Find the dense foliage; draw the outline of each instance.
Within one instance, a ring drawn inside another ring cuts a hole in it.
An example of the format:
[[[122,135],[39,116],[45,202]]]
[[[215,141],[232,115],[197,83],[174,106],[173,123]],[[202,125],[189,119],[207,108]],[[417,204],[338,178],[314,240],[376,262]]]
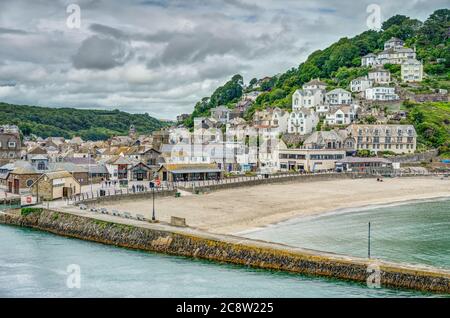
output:
[[[409,111],[408,120],[410,123],[414,125],[418,134],[418,146],[422,145],[429,147],[438,148],[441,156],[444,157],[450,157],[450,103],[440,102],[430,103],[422,103],[418,104],[412,103],[406,103],[404,104]]]
[[[136,129],[139,133],[149,133],[166,125],[167,124],[145,114],[131,114],[117,110],[110,111],[100,110],[83,110],[71,108],[51,108],[21,105],[15,105],[0,103],[0,124],[14,124],[18,125],[24,135],[29,135],[33,134],[45,138],[51,136],[61,136],[66,138],[70,138],[76,135],[81,137],[86,140],[103,140],[115,135],[119,135],[128,134],[130,125],[134,125]]]
[[[383,30],[378,32],[370,30],[352,38],[343,38],[326,49],[313,52],[305,62],[279,76],[273,88],[259,97],[246,117],[250,117],[255,110],[267,107],[274,107],[291,108],[291,95],[302,85],[312,79],[319,78],[328,83],[330,89],[337,87],[347,88],[351,79],[367,74],[368,69],[360,67],[361,57],[371,52],[377,53],[383,49],[384,42],[392,37],[396,37],[405,41],[405,45],[409,47],[415,47],[417,51],[417,59],[424,61],[424,69],[427,74],[436,76],[439,80],[438,87],[445,88],[450,80],[450,41],[448,32],[450,28],[450,9],[442,9],[436,11],[423,23],[418,20],[400,15],[393,16],[382,24]],[[400,75],[400,69],[398,65],[386,65],[393,73],[394,77]]]

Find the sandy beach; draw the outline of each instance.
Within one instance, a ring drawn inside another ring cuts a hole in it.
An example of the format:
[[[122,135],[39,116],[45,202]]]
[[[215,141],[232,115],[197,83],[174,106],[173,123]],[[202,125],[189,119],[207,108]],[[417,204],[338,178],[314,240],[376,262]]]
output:
[[[392,203],[413,200],[428,199],[442,197],[450,197],[450,179],[443,180],[437,178],[406,178],[384,179],[384,182],[378,182],[374,179],[354,179],[290,183],[265,185],[216,191],[208,194],[184,196],[180,198],[169,197],[156,199],[156,212],[157,218],[163,221],[169,221],[171,216],[175,216],[185,218],[188,225],[202,230],[217,233],[236,233],[284,221],[296,217],[316,215],[340,209]],[[103,207],[131,212],[133,214],[139,213],[151,218],[152,208],[152,200],[127,200],[101,204]]]

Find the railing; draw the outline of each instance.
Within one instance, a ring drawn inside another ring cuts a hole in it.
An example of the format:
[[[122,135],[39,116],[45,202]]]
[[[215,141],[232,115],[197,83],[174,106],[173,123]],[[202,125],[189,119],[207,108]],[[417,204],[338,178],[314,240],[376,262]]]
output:
[[[280,180],[285,179],[313,177],[323,176],[350,177],[354,178],[367,177],[381,177],[385,176],[392,177],[423,176],[442,176],[446,174],[442,173],[418,172],[403,173],[390,169],[383,170],[377,169],[366,169],[365,171],[339,172],[332,171],[311,173],[309,172],[288,172],[284,173],[254,176],[246,176],[226,178],[219,180],[182,181],[174,182],[176,188],[192,189],[199,188],[205,188],[230,184],[234,184],[257,183],[257,181],[267,180],[268,184],[272,180]]]
[[[173,184],[166,184],[154,188],[144,187],[146,186],[138,187],[134,187],[118,189],[113,188],[99,189],[92,191],[83,192],[79,194],[70,196],[65,199],[67,204],[78,204],[87,201],[109,197],[131,196],[135,195],[150,194],[154,191],[156,195],[157,194],[173,192],[176,189]]]

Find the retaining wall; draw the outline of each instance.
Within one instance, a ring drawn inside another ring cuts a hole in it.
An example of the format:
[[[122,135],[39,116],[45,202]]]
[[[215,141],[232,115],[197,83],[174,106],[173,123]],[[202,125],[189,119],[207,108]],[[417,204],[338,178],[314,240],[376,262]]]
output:
[[[282,245],[227,236],[213,236],[206,234],[193,234],[187,231],[165,230],[107,222],[79,215],[43,210],[42,212],[34,213],[24,216],[18,214],[0,213],[0,223],[28,227],[46,231],[56,234],[123,247],[183,256],[200,258],[215,261],[232,263],[265,269],[278,270],[329,277],[361,282],[366,282],[368,275],[368,266],[372,264],[369,260],[342,256],[332,254],[292,248]],[[381,285],[386,286],[444,293],[450,293],[450,271],[428,268],[420,268],[392,263],[378,262],[381,273]]]

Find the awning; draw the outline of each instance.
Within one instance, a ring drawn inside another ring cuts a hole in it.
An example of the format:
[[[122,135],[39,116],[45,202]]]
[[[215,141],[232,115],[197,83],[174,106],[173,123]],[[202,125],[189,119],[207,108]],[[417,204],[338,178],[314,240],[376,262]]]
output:
[[[219,173],[223,171],[219,169],[183,169],[181,170],[176,170],[168,171],[174,174],[178,174],[195,173]]]

